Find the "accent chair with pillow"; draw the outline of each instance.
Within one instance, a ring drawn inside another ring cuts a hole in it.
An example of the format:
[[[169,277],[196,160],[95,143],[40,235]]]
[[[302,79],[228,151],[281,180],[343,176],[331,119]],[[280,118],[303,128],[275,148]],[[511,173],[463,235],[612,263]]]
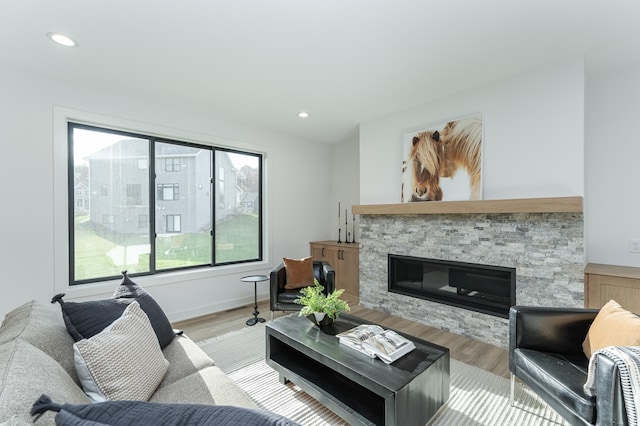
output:
[[[270,272],[270,302],[271,318],[273,321],[274,311],[300,311],[302,306],[294,302],[301,294],[300,289],[305,287],[314,285],[314,277],[324,288],[324,293],[328,295],[335,290],[335,272],[332,266],[326,261],[314,261],[311,256],[301,259],[297,259],[283,258],[283,262],[273,268]]]
[[[624,309],[613,300],[600,309],[532,307],[526,306],[511,307],[509,319],[509,367],[511,374],[511,404],[514,405],[514,389],[516,377],[530,388],[572,425],[629,425],[624,397],[620,360],[608,355],[608,349],[640,346],[640,317]]]

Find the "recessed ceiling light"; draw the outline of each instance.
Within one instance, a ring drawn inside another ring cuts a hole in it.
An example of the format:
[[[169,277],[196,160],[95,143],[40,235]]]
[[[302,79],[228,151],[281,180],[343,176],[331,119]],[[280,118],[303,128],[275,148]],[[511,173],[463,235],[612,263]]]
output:
[[[298,117],[303,118],[307,118],[311,115],[307,112],[302,111],[304,112],[298,112]]]
[[[49,32],[48,34],[47,32],[47,37],[58,44],[68,47],[77,47],[78,43],[70,37],[60,33],[53,32]]]

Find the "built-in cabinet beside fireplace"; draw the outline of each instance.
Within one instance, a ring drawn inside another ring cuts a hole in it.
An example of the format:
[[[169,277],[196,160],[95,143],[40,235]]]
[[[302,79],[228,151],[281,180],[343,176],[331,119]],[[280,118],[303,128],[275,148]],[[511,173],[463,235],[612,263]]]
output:
[[[357,302],[359,294],[359,243],[339,243],[335,241],[317,241],[315,242],[310,242],[310,251],[314,260],[323,261],[327,261],[335,270],[336,289],[344,289],[346,295],[350,295],[349,302]]]
[[[640,315],[640,268],[634,267],[599,264],[588,264],[585,269],[584,287],[585,289],[585,299],[584,304],[586,308],[600,308],[610,300],[614,300],[621,304],[624,308]]]
[[[558,209],[544,201],[545,208],[540,207],[532,200],[527,201],[525,209],[543,211],[507,213],[503,210],[508,203],[499,202],[500,213],[474,212],[484,208],[482,202],[460,202],[461,210],[423,214],[414,212],[403,214],[403,206],[395,207],[392,213],[386,214],[377,209],[371,214],[362,211],[363,206],[356,206],[353,211],[360,215],[360,303],[367,307],[480,340],[504,348],[508,345],[508,318],[405,294],[390,292],[388,287],[389,267],[388,256],[392,254],[409,257],[494,266],[515,271],[515,302],[520,305],[580,307],[584,306],[584,231],[583,214],[573,197]],[[446,206],[457,205],[450,202]]]

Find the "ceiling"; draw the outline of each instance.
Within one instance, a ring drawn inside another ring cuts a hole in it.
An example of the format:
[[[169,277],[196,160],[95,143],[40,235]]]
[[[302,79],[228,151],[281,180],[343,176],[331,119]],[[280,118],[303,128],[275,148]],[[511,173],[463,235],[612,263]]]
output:
[[[640,61],[640,1],[636,0],[186,0],[3,0],[0,6],[0,64],[91,88],[178,107],[319,142],[334,143],[353,137],[359,123],[564,59],[584,57],[588,76]],[[63,32],[79,41],[79,48],[66,48],[53,44],[44,34],[52,31]],[[302,109],[312,114],[307,120],[296,117]]]

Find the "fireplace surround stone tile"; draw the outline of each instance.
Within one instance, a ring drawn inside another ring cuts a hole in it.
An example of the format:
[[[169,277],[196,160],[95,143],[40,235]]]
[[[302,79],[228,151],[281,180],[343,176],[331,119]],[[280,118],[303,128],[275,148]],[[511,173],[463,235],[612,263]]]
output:
[[[464,309],[387,292],[387,257],[389,253],[411,256],[510,267],[516,268],[516,303],[520,305],[582,307],[584,303],[584,226],[582,213],[516,213],[512,214],[380,215],[361,215],[360,220],[360,303],[365,306],[445,330],[477,339],[506,349],[508,342],[508,320]]]

